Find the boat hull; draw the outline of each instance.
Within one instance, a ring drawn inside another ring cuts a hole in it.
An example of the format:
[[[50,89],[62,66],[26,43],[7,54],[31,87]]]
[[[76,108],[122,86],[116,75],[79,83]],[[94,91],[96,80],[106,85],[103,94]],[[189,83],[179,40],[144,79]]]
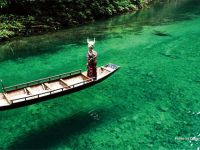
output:
[[[111,70],[107,75],[101,77],[96,80],[91,79],[91,81],[86,83],[87,84],[83,84],[79,86],[73,86],[73,88],[72,88],[58,92],[48,95],[40,97],[34,98],[30,100],[26,100],[18,102],[3,106],[0,106],[0,110],[5,110],[21,107],[37,103],[43,101],[56,98],[57,97],[64,96],[64,95],[73,93],[89,87],[98,83],[104,80],[110,76],[116,71],[120,68],[119,67],[115,65],[115,69]],[[84,75],[85,75],[88,73],[86,72],[81,73]],[[106,68],[104,67],[104,68],[105,70]],[[107,64],[109,65],[111,64]],[[100,66],[99,68],[101,68]],[[105,65],[106,66],[108,65]],[[73,79],[73,76],[72,77]]]

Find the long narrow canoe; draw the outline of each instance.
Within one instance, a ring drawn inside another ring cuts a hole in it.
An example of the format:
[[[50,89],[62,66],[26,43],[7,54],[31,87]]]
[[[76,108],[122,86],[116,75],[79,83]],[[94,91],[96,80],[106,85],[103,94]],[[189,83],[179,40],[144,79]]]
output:
[[[46,100],[51,97],[56,97],[60,95],[68,94],[82,89],[97,83],[101,81],[116,71],[116,70],[120,67],[114,64],[108,64],[104,66],[102,66],[97,68],[97,79],[89,78],[87,75],[87,71],[83,72],[80,70],[75,71],[45,78],[25,83],[12,86],[3,88],[4,92],[0,94],[0,110],[4,110],[17,107],[28,105],[39,102],[43,100]]]

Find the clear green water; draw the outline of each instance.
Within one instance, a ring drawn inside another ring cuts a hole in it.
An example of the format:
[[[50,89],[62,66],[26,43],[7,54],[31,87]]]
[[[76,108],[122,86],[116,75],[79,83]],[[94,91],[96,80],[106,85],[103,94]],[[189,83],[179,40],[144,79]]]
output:
[[[11,110],[0,112],[0,149],[58,149],[95,150],[117,150],[115,149],[137,150],[156,149],[165,150],[199,149],[200,145],[200,39],[200,1],[196,0],[177,0],[166,4],[156,5],[149,9],[144,10],[135,14],[129,14],[116,17],[106,21],[100,21],[90,25],[39,36],[17,39],[11,42],[7,42],[0,45],[0,77],[6,85],[11,85],[65,72],[80,69],[85,70],[87,46],[86,41],[86,37],[96,37],[97,41],[95,49],[99,52],[98,63],[101,65],[111,62],[121,66],[120,70],[106,80],[85,90],[29,106]],[[169,36],[161,36],[155,35],[156,31],[162,32]],[[179,137],[186,138],[196,137],[196,141],[191,139],[180,140]]]

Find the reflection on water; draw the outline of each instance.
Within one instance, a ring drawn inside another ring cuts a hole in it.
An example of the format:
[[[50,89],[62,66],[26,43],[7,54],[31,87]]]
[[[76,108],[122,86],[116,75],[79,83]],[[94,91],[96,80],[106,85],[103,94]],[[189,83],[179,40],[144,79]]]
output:
[[[34,131],[24,138],[23,137],[24,140],[19,139],[8,148],[11,149],[47,149],[51,148],[55,145],[59,144],[60,141],[62,141],[62,139],[69,139],[75,134],[82,131],[83,130],[89,130],[90,126],[95,124],[96,127],[100,122],[97,123],[88,113],[84,112],[80,112],[75,115],[71,116],[70,118],[64,119],[51,125],[46,127],[47,128],[42,128],[36,132]]]
[[[0,46],[0,61],[11,59],[25,58],[29,56],[38,55],[45,53],[53,53],[59,50],[64,45],[69,44],[85,44],[85,40],[88,36],[95,37],[99,40],[105,38],[115,38],[113,37],[121,38],[123,34],[133,34],[138,35],[142,34],[143,26],[156,26],[160,25],[173,23],[175,21],[180,21],[194,18],[195,16],[200,14],[200,2],[197,0],[176,0],[174,1],[164,1],[156,4],[155,6],[145,10],[130,14],[126,14],[121,16],[114,17],[106,21],[99,21],[93,24],[81,27],[64,30],[58,32],[47,34],[40,36],[36,36],[25,38],[21,38],[8,42],[2,43]]]

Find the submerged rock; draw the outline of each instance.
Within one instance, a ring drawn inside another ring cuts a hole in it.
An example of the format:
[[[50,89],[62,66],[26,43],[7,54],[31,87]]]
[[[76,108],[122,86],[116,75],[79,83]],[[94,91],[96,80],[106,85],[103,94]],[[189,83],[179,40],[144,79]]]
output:
[[[153,33],[154,35],[161,36],[172,36],[170,34],[165,32],[166,31],[160,31],[154,30]]]
[[[164,112],[168,111],[168,107],[167,107],[163,105],[162,105],[158,107],[159,110],[163,112]]]
[[[171,54],[168,52],[160,52],[161,55],[165,56],[170,58],[177,59],[177,56],[175,56]]]

